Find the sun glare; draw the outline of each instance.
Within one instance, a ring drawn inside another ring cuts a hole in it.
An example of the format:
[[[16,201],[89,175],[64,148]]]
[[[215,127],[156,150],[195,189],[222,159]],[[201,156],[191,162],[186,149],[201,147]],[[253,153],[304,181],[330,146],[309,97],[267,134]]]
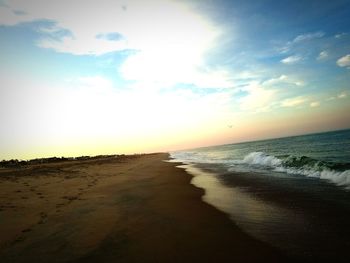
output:
[[[130,6],[131,13],[130,18],[134,17],[146,22],[140,27],[130,26],[127,33],[129,45],[137,50],[137,53],[129,57],[120,70],[122,74],[126,79],[144,82],[152,82],[161,83],[164,85],[170,85],[181,82],[186,83],[194,83],[202,73],[203,65],[206,53],[212,46],[219,32],[204,19],[181,4],[170,1],[159,2],[155,1],[150,4]]]

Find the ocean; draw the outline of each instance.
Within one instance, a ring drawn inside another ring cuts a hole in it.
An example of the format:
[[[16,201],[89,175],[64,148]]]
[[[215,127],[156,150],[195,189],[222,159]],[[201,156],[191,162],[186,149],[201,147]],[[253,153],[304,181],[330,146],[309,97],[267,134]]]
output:
[[[224,145],[172,152],[171,156],[174,162],[182,162],[181,167],[193,175],[192,184],[205,190],[203,200],[229,215],[232,220],[246,233],[279,249],[297,259],[309,261],[315,261],[348,262],[348,255],[350,247],[350,130],[342,130],[322,133]]]

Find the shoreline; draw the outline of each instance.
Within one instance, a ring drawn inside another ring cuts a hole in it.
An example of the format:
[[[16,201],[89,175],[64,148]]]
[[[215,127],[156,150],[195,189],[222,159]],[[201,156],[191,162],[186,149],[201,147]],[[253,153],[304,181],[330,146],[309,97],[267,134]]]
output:
[[[257,173],[243,173],[232,171],[225,173],[218,169],[212,169],[209,164],[202,164],[186,163],[181,167],[193,175],[192,184],[205,190],[202,200],[228,215],[231,220],[245,233],[282,251],[296,262],[328,262],[336,258],[340,262],[347,262],[346,249],[349,243],[347,234],[342,230],[347,229],[348,215],[348,207],[334,201],[342,197],[345,203],[348,199],[347,192],[339,191],[334,185],[319,181],[315,182],[321,185],[323,190],[328,189],[327,193],[315,191],[303,192],[294,184],[294,188],[290,188],[289,181],[282,177],[279,181],[262,179],[261,174]],[[323,204],[317,204],[321,199]],[[299,186],[305,187],[305,183]]]
[[[196,187],[190,183],[193,177],[183,169],[176,167],[182,163],[168,162],[169,154],[163,153],[128,157],[121,161],[117,159],[102,160],[89,163],[77,162],[67,165],[62,163],[45,165],[12,174],[7,171],[6,176],[0,171],[0,211],[1,219],[0,256],[3,262],[120,262],[222,262],[226,261],[245,262],[285,262],[289,259],[278,250],[245,234],[230,220],[229,216],[203,201],[204,190]]]

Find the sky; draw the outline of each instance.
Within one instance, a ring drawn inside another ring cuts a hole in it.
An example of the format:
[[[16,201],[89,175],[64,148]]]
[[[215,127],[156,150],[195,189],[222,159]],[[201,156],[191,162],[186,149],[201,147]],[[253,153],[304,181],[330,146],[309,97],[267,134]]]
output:
[[[0,159],[25,159],[54,156],[72,156],[167,151],[316,132],[350,128],[350,0],[309,0],[305,1],[283,0],[203,0],[199,1],[137,0],[0,0]]]

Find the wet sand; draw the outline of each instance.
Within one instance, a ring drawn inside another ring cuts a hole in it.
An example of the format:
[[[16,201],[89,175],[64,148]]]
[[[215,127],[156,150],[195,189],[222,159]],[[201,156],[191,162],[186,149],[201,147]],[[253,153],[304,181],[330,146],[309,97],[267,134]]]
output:
[[[25,168],[0,169],[0,262],[7,262],[284,262],[288,260],[280,251],[252,238],[244,233],[224,214],[201,200],[204,191],[190,184],[192,177],[173,163],[162,161],[168,159],[168,153],[147,155],[106,158],[98,160],[57,163],[38,165],[30,165]]]

